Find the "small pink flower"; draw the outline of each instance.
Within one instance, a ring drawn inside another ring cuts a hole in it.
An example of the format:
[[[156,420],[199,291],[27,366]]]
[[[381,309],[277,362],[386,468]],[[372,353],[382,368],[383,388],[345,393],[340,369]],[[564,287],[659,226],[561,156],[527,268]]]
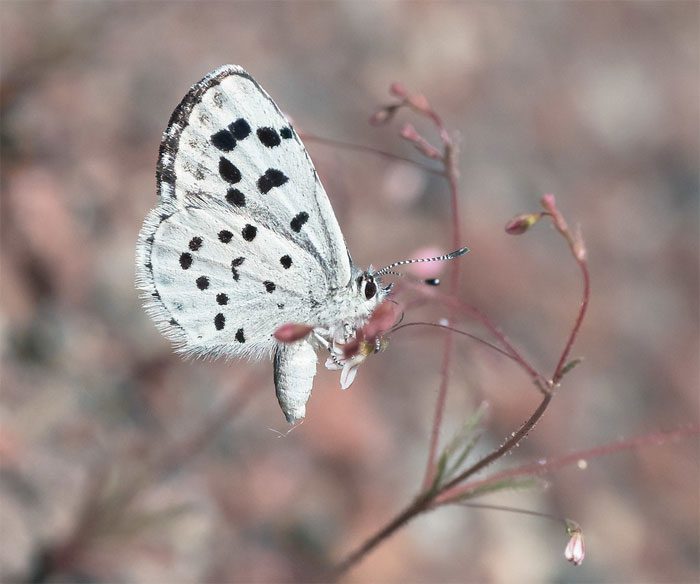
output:
[[[274,333],[274,337],[279,341],[285,343],[291,343],[302,339],[312,332],[313,328],[307,325],[295,323],[288,323],[280,326]]]
[[[585,555],[585,548],[584,539],[580,529],[577,525],[576,527],[568,527],[567,531],[570,536],[570,538],[565,549],[564,553],[566,560],[572,563],[573,565],[578,566],[583,562]]]

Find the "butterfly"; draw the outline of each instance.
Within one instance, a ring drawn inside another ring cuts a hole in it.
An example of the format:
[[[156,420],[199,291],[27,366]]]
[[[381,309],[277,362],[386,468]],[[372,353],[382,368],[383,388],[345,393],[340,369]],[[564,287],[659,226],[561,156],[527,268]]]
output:
[[[274,355],[274,383],[278,401],[288,422],[297,423],[303,419],[316,371],[316,348],[329,350],[329,369],[344,366],[342,346],[352,339],[392,288],[382,284],[381,276],[402,263],[457,257],[463,250],[437,258],[397,262],[381,270],[361,270],[353,263],[327,195],[308,154],[294,128],[262,87],[242,67],[226,64],[205,76],[189,90],[173,113],[162,138],[156,172],[158,204],[145,218],[137,243],[136,282],[146,300],[146,310],[178,352],[197,357],[246,357],[254,359]],[[274,333],[286,323],[303,323],[310,333],[296,342],[280,343]],[[353,380],[346,374],[343,385]]]

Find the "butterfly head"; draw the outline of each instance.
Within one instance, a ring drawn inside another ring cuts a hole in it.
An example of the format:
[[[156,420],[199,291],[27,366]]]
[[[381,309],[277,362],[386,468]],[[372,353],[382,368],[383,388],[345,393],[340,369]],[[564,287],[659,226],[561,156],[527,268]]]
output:
[[[386,296],[391,291],[392,285],[382,288],[380,276],[370,267],[368,270],[361,272],[355,277],[354,282],[355,290],[361,301],[367,303],[368,307],[372,308],[380,303]]]

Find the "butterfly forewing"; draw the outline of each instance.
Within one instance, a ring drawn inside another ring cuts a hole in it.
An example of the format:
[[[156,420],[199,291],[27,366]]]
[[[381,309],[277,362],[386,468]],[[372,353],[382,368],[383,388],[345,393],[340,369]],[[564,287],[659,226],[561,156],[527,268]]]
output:
[[[164,136],[159,164],[159,192],[161,199],[183,204],[192,194],[226,201],[232,212],[254,218],[278,232],[287,235],[292,243],[303,246],[315,255],[330,286],[345,286],[350,279],[350,263],[345,242],[330,204],[306,150],[288,121],[268,95],[243,69],[233,66],[225,66],[216,70],[193,87],[178,107]]]
[[[148,217],[140,235],[137,263],[138,286],[149,296],[149,309],[160,328],[184,351],[204,355],[249,355],[273,348],[272,332],[282,323],[309,321],[313,310],[335,288],[346,286],[350,278],[350,263],[346,246],[329,202],[306,151],[291,126],[268,95],[241,68],[225,65],[194,86],[175,111],[162,141],[158,170],[160,205]]]

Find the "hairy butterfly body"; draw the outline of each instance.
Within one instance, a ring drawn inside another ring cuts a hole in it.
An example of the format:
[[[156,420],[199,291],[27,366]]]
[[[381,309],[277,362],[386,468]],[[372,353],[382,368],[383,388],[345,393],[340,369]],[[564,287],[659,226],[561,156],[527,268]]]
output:
[[[278,400],[289,423],[302,420],[316,370],[316,347],[334,348],[351,338],[389,291],[381,286],[380,274],[360,270],[353,265],[333,210],[306,150],[291,125],[265,91],[240,67],[227,65],[217,69],[193,86],[174,112],[162,139],[157,170],[158,206],[148,214],[140,234],[137,249],[137,284],[147,298],[146,310],[179,351],[192,356],[257,357],[274,354],[274,379]],[[273,334],[282,324],[303,322],[314,330],[306,337],[288,344],[278,343]],[[353,380],[345,377],[344,386]]]

